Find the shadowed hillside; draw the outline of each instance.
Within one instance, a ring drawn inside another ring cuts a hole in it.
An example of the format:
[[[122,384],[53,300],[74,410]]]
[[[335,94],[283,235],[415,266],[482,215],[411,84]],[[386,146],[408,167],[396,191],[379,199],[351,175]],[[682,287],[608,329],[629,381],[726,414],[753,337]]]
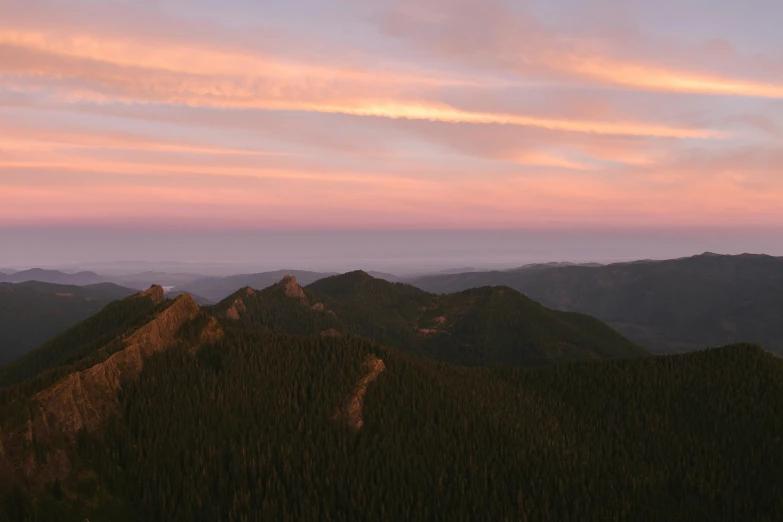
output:
[[[36,347],[80,321],[97,312],[112,301],[128,296],[136,291],[109,283],[80,286],[51,284],[34,281],[15,284],[0,282],[0,365],[7,363]]]
[[[749,341],[761,343],[769,349],[783,354],[783,259],[762,255],[726,256],[706,253],[702,255],[675,260],[622,263],[596,267],[571,266],[497,272],[468,273],[444,276],[429,276],[416,279],[412,284],[429,291],[447,293],[485,285],[505,285],[516,289],[548,307],[588,314],[607,322],[622,333],[646,348],[660,352],[685,351],[707,346]]]
[[[146,291],[135,294],[121,300],[111,302],[94,315],[70,328],[42,345],[0,368],[0,386],[6,386],[30,379],[50,370],[67,367],[59,373],[69,372],[68,365],[79,362],[93,354],[100,349],[109,346],[120,335],[148,321],[155,313],[168,305],[170,301],[165,300],[162,287],[154,286]]]
[[[586,316],[549,310],[509,288],[481,288],[446,296],[429,294],[407,284],[393,283],[357,271],[322,279],[304,288],[299,287],[296,278],[286,278],[281,283],[260,291],[250,289],[240,290],[215,307],[222,322],[253,331],[263,328],[286,333],[359,336],[444,361],[468,365],[501,363],[518,364],[538,364],[581,359],[640,356],[646,353],[599,321]]]
[[[778,435],[783,431],[783,361],[752,345],[731,346],[687,355],[594,361],[533,368],[502,366],[461,368],[361,339],[330,335],[293,335],[274,332],[306,318],[314,292],[288,279],[263,292],[243,290],[229,302],[200,311],[189,296],[163,302],[161,289],[116,304],[151,303],[147,316],[137,313],[125,330],[108,316],[71,331],[75,346],[94,331],[96,339],[114,330],[115,336],[64,367],[51,356],[45,373],[72,368],[51,379],[43,372],[30,383],[0,389],[0,521],[112,521],[317,520],[731,520],[774,520],[783,507],[778,485],[783,453]],[[375,284],[362,273],[348,274],[349,285],[333,280],[323,284],[336,302]],[[400,293],[423,299],[427,294],[402,286]],[[253,316],[264,318],[268,327],[249,328]],[[286,313],[275,309],[286,301],[292,306]],[[390,291],[388,304],[399,303]],[[304,328],[326,326],[311,322]]]

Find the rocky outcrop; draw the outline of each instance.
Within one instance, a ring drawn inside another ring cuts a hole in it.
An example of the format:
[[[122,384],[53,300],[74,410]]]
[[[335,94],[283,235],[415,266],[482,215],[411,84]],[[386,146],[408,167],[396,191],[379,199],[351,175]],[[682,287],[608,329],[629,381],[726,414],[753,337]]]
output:
[[[124,348],[111,355],[104,361],[85,370],[71,374],[33,396],[30,400],[30,419],[23,425],[10,429],[5,425],[0,432],[0,479],[21,476],[35,484],[43,484],[58,479],[63,480],[70,474],[71,466],[65,451],[47,445],[64,436],[71,439],[82,429],[93,433],[107,417],[118,410],[117,392],[123,384],[138,377],[144,362],[149,356],[170,346],[175,340],[175,334],[182,324],[199,314],[199,307],[188,294],[182,294],[168,308],[124,339]],[[40,444],[49,448],[42,458],[38,458],[32,448]],[[151,289],[150,295],[156,300],[160,293]]]
[[[231,307],[226,311],[226,315],[229,319],[234,320],[239,320],[240,316],[246,311],[246,307],[244,302],[241,298],[237,298],[233,303]]]
[[[324,311],[325,309],[325,305],[322,303],[314,303],[316,304],[312,305],[311,309],[315,311]]]
[[[298,284],[295,276],[287,275],[278,283],[282,285],[284,289],[286,296],[291,297],[305,299],[306,297],[300,285]]]
[[[365,372],[365,374],[356,384],[353,390],[346,398],[336,416],[342,418],[346,423],[350,427],[357,430],[363,426],[363,411],[364,397],[369,386],[385,368],[384,361],[371,354],[366,357],[362,367]]]
[[[202,331],[199,340],[199,344],[206,344],[218,341],[224,336],[224,332],[219,323],[215,317],[210,317],[209,321]]]
[[[155,304],[165,301],[165,292],[161,285],[152,285],[151,287],[131,297],[149,297]]]
[[[188,294],[183,294],[155,318],[126,338],[125,348],[115,353],[104,361],[83,371],[69,375],[52,386],[36,394],[32,399],[37,408],[33,428],[37,438],[47,438],[56,432],[72,437],[82,429],[93,432],[107,416],[116,410],[117,402],[116,393],[123,383],[137,377],[141,371],[144,360],[156,352],[165,349],[174,341],[175,335],[180,326],[198,314],[200,308]]]

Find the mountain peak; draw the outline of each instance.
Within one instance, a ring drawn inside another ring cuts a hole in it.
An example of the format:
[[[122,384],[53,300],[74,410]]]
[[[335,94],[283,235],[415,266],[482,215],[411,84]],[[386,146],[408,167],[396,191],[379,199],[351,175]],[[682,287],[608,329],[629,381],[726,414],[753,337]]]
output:
[[[291,275],[286,274],[281,280],[279,284],[283,286],[286,295],[290,297],[305,298],[305,295],[301,287],[297,282],[296,277]]]
[[[165,292],[161,285],[153,285],[136,295],[139,297],[150,297],[155,304],[159,303],[165,300]]]

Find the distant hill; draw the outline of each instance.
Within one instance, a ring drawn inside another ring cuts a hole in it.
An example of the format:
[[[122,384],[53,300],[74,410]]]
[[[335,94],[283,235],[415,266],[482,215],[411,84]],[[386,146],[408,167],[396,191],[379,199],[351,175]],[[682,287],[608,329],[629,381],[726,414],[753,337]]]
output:
[[[504,285],[516,289],[548,307],[588,314],[607,322],[622,333],[648,349],[659,352],[675,352],[739,342],[759,342],[772,351],[783,353],[783,258],[748,254],[731,256],[706,253],[693,257],[662,261],[643,261],[594,267],[576,266],[554,267],[542,269],[427,276],[411,281],[418,287],[431,292],[447,293],[488,285]]]
[[[110,283],[104,283],[82,286],[53,284],[34,281],[21,283],[0,283],[0,366],[38,346],[82,320],[99,311],[110,302],[130,295],[136,291]]]
[[[405,282],[406,278],[389,273],[383,272],[371,271],[366,272],[373,277],[385,280],[391,282]]]
[[[156,271],[146,271],[144,272],[108,276],[111,281],[124,286],[141,290],[148,288],[153,284],[157,284],[166,287],[173,287],[185,285],[193,281],[204,278],[204,275],[188,273],[172,273]]]
[[[603,264],[594,262],[586,263],[555,262],[550,262],[548,263],[534,263],[525,265],[507,270],[508,271],[536,270],[543,269],[565,267],[570,266],[597,267],[604,266]]]
[[[187,292],[183,291],[170,291],[165,293],[166,297],[170,299],[174,299],[184,294],[188,293],[195,302],[200,306],[205,306],[213,304],[211,301],[199,296],[192,293]]]
[[[189,295],[165,300],[161,286],[116,302],[0,371],[0,521],[82,521],[349,520],[579,520],[710,521],[777,520],[783,508],[779,477],[783,464],[780,436],[783,430],[783,361],[754,345],[736,345],[685,355],[587,361],[541,367],[507,366],[463,367],[442,363],[350,334],[377,324],[377,332],[393,341],[434,313],[445,313],[455,348],[480,352],[521,328],[533,328],[533,340],[554,326],[561,336],[573,314],[547,313],[508,288],[488,288],[442,297],[354,273],[324,280],[303,290],[291,277],[261,292],[244,288],[219,305],[200,309]],[[523,350],[536,346],[517,332]],[[325,326],[345,329],[345,334],[317,330]],[[297,336],[279,330],[317,331]]]
[[[215,303],[225,298],[241,288],[250,287],[257,289],[262,289],[272,285],[279,281],[287,274],[293,275],[303,284],[308,284],[317,280],[335,274],[295,270],[279,270],[277,271],[249,274],[243,274],[224,277],[208,277],[196,280],[173,288],[170,292],[174,294],[187,292]]]
[[[264,328],[284,333],[359,336],[443,361],[470,365],[503,363],[516,364],[539,364],[573,360],[612,357],[632,357],[644,355],[644,351],[599,321],[583,315],[549,310],[510,288],[481,288],[444,296],[429,294],[408,284],[392,283],[358,271],[318,280],[302,289],[293,278],[260,291],[244,288],[217,305],[218,316],[235,318],[238,324],[249,330]]]
[[[15,272],[11,274],[0,275],[0,282],[15,283],[30,281],[36,281],[57,284],[76,285],[80,286],[100,283],[109,281],[109,279],[94,272],[88,271],[84,271],[76,273],[66,273],[56,270],[50,270],[38,268],[32,268],[32,269]]]

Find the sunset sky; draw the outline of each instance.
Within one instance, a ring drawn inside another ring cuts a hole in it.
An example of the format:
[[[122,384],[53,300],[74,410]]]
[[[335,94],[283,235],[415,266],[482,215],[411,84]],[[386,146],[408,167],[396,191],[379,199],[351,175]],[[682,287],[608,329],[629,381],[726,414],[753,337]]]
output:
[[[220,230],[343,229],[590,229],[594,230],[707,227],[711,230],[781,228],[783,222],[783,3],[778,0],[502,0],[126,0],[0,0],[0,227],[6,230],[86,227],[136,229],[155,227]]]

